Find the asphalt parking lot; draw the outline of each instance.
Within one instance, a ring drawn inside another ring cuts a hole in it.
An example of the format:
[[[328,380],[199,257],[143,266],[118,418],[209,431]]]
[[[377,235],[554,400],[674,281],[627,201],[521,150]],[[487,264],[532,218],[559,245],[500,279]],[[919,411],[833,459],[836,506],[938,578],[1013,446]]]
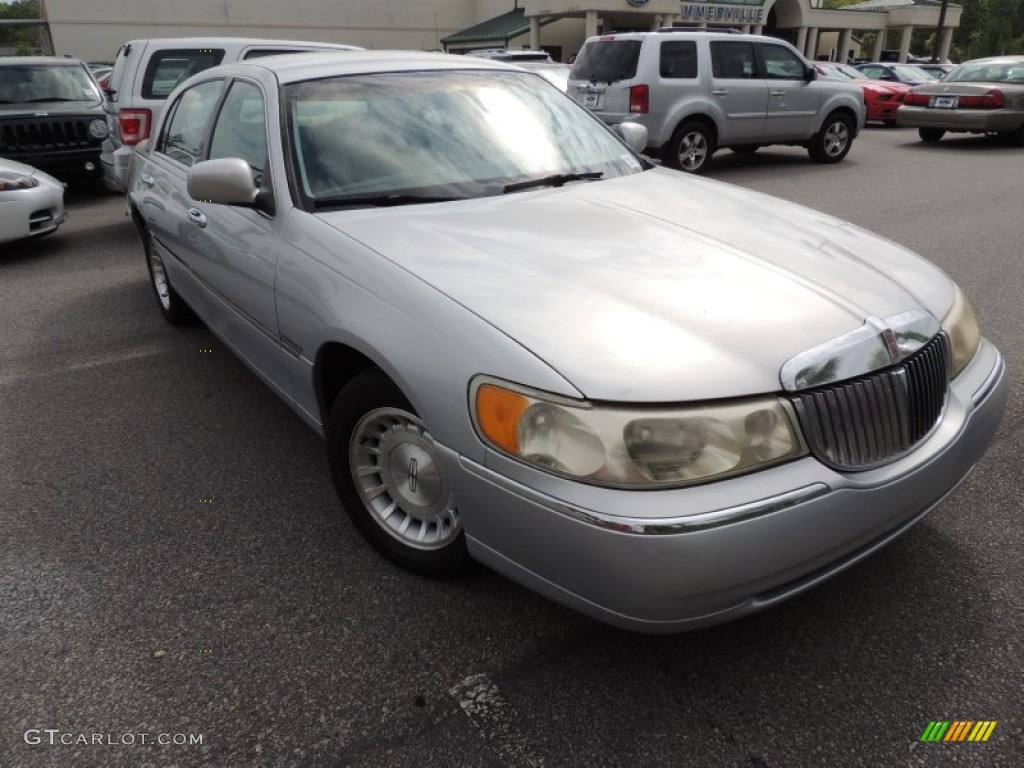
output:
[[[664,637],[634,636],[577,615],[486,571],[456,582],[430,581],[398,570],[367,547],[338,507],[319,439],[201,325],[179,331],[162,321],[148,284],[135,234],[118,195],[74,194],[70,222],[51,238],[0,250],[0,768],[47,766],[687,766],[1019,766],[1024,764],[1024,541],[1021,496],[1024,459],[1015,441],[1024,413],[1022,386],[1024,151],[977,138],[953,138],[926,147],[911,130],[870,128],[839,166],[814,166],[801,149],[769,148],[748,157],[719,152],[709,176],[804,203],[870,228],[931,258],[957,280],[974,302],[984,333],[1001,348],[1011,371],[1010,399],[998,439],[965,484],[918,526],[887,549],[804,596],[747,619],[696,633]],[[933,720],[997,721],[986,743],[921,743],[921,734]]]

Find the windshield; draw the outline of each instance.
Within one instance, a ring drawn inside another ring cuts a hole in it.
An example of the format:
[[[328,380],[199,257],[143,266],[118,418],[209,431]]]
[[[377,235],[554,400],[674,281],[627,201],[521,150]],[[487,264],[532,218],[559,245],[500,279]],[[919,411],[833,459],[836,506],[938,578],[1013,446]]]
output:
[[[0,66],[0,104],[13,104],[55,102],[84,102],[95,103],[100,101],[101,97],[97,88],[90,76],[82,65],[34,65]]]
[[[641,44],[640,40],[599,40],[585,44],[574,63],[570,76],[571,80],[587,80],[593,82],[613,82],[631,79],[636,76]]]
[[[863,79],[867,76],[864,73],[849,65],[841,64],[837,64],[827,68],[831,71],[851,79]]]
[[[904,65],[894,65],[890,68],[903,80],[917,80],[926,82],[935,79],[933,76],[915,67]]]
[[[643,170],[638,158],[591,115],[532,74],[511,72],[435,71],[331,78],[286,86],[286,104],[290,146],[300,191],[306,203],[317,209],[372,199],[377,204],[436,201],[501,194],[512,184],[555,176],[573,176],[550,185],[626,175]]]
[[[965,63],[955,69],[945,77],[945,82],[974,82],[1024,84],[1024,60],[1017,61],[981,61]]]

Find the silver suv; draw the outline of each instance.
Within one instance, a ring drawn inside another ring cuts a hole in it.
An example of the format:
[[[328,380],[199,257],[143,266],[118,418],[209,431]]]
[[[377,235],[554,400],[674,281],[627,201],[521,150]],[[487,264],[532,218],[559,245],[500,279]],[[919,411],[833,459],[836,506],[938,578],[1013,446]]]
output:
[[[716,149],[726,147],[741,153],[752,152],[769,143],[805,146],[813,160],[824,163],[837,163],[845,157],[867,117],[861,87],[856,84],[817,78],[815,68],[790,44],[771,37],[699,31],[665,31],[605,35],[587,39],[570,72],[569,95],[610,125],[632,120],[648,128],[648,154],[660,155],[666,165],[696,174],[706,170]]]

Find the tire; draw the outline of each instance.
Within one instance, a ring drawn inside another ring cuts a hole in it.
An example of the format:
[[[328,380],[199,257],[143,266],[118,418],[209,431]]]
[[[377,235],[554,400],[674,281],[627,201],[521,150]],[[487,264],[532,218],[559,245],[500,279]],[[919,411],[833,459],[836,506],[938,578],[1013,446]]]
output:
[[[852,146],[854,126],[852,119],[843,113],[833,112],[825,119],[819,131],[811,140],[807,148],[810,156],[813,161],[826,164],[837,163],[844,159]]]
[[[678,127],[670,140],[663,159],[665,165],[685,172],[697,174],[704,173],[710,164],[715,148],[715,141],[711,129],[702,121],[692,120],[685,122]]]
[[[172,287],[162,259],[157,250],[151,232],[143,225],[139,225],[139,232],[151,285],[160,311],[166,321],[175,326],[189,325],[195,321],[195,315],[181,297]]]
[[[431,435],[401,391],[381,371],[374,369],[358,375],[339,393],[331,409],[326,429],[328,460],[334,485],[345,511],[361,534],[388,559],[411,571],[434,577],[449,577],[464,573],[470,562],[460,518]]]
[[[944,135],[946,131],[942,129],[934,128],[920,127],[918,133],[921,141],[929,143],[936,143],[940,141]]]
[[[744,155],[750,155],[755,153],[760,147],[760,145],[754,144],[750,144],[746,145],[738,145],[729,148],[734,153]]]

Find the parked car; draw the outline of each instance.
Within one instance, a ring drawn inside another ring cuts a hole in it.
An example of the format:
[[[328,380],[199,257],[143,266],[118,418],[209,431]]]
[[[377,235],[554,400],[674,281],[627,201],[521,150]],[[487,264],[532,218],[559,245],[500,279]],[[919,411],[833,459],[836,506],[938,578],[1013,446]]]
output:
[[[555,63],[548,52],[543,50],[496,48],[492,49],[479,49],[467,52],[468,56],[488,59],[521,65],[525,63]]]
[[[76,59],[51,57],[0,57],[0,156],[43,170],[64,180],[99,175],[99,159],[101,144],[108,134],[102,95],[84,63]]]
[[[30,166],[0,157],[0,244],[54,233],[66,219],[64,204],[65,185],[55,178]]]
[[[866,77],[877,80],[900,83],[912,86],[935,81],[935,77],[914,65],[906,64],[897,64],[880,62],[859,64],[855,65]]]
[[[948,132],[997,133],[1018,146],[1024,146],[1024,56],[1002,56],[970,61],[960,65],[940,82],[916,87],[907,95],[897,114],[899,124],[918,128],[921,141],[938,142]]]
[[[835,62],[816,62],[815,67],[820,75],[854,81],[862,87],[867,114],[866,119],[872,122],[881,122],[887,125],[896,125],[896,110],[911,86],[900,83],[869,79],[864,73],[852,66]]]
[[[927,74],[931,75],[936,79],[941,79],[951,71],[956,68],[956,64],[946,63],[919,62],[914,64],[914,67],[923,71]]]
[[[543,594],[610,623],[647,632],[678,631],[735,618],[794,596],[868,556],[916,523],[966,476],[995,434],[1008,389],[1001,354],[981,336],[966,296],[940,269],[911,252],[838,219],[757,193],[655,167],[636,154],[646,131],[628,122],[612,131],[530,73],[489,60],[410,52],[278,56],[210,69],[178,86],[133,165],[128,196],[159,311],[175,325],[194,312],[325,440],[329,467],[343,507],[361,533],[387,557],[419,573],[452,574],[474,558]]]
[[[178,38],[134,40],[122,45],[118,51],[106,91],[107,97],[106,113],[110,137],[104,142],[100,159],[110,187],[124,190],[129,163],[136,145],[147,139],[166,97],[181,82],[195,74],[218,64],[267,56],[317,50],[362,50],[354,46],[316,42],[221,37],[217,38]]]
[[[706,171],[717,148],[728,147],[738,152],[752,152],[766,144],[790,144],[806,147],[812,159],[826,164],[843,160],[866,119],[862,90],[856,84],[818,79],[816,69],[790,44],[770,37],[701,31],[608,34],[588,39],[577,57],[569,79],[569,95],[610,125],[629,120],[648,128],[649,138],[647,151],[671,167],[694,173]]]

